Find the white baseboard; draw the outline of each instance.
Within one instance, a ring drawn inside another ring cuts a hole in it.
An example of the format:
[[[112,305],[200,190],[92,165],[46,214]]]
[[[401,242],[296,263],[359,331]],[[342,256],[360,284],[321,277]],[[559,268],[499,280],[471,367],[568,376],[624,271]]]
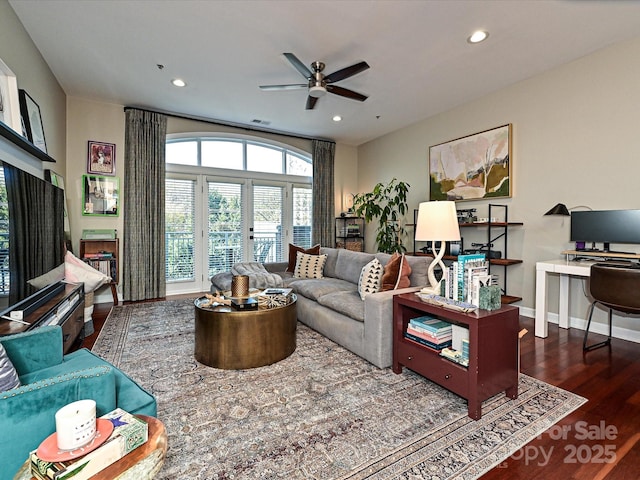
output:
[[[614,313],[612,335],[613,337],[638,343],[640,343],[640,331],[626,328],[616,327],[616,319]],[[569,317],[569,324],[570,328],[575,328],[585,331],[588,320],[574,317]],[[608,335],[608,324],[596,322],[592,322],[590,330],[591,332],[604,335]],[[527,307],[519,307],[520,311],[520,315],[530,318],[535,318],[535,310]],[[548,313],[548,323],[559,324],[558,314],[554,313]]]

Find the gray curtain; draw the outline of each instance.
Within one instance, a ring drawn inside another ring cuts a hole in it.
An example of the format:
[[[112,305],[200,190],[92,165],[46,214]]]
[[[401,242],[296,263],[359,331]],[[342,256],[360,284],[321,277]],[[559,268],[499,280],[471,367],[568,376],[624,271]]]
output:
[[[335,143],[321,140],[312,140],[313,178],[312,243],[324,246],[334,246],[335,239],[334,234],[335,228],[334,171]]]
[[[64,262],[65,249],[64,226],[64,192],[50,183],[33,176],[3,161],[4,174],[7,196],[9,223],[9,246],[8,250],[10,283],[9,304],[13,304],[35,292],[26,282],[51,270]]]
[[[124,301],[135,301],[166,297],[165,244],[165,153],[167,117],[163,114],[133,109],[126,109],[125,150],[123,201],[124,223],[123,261],[122,265],[123,297]]]

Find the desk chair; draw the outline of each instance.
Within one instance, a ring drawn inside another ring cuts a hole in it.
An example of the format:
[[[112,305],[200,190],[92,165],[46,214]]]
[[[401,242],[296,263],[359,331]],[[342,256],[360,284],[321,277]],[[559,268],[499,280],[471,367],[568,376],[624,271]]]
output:
[[[590,293],[594,300],[591,305],[583,343],[583,351],[589,351],[610,344],[612,335],[612,314],[614,310],[629,314],[640,314],[640,268],[627,265],[623,265],[596,263],[590,268]],[[608,309],[609,331],[607,340],[587,346],[587,339],[592,317],[596,304],[600,304]]]

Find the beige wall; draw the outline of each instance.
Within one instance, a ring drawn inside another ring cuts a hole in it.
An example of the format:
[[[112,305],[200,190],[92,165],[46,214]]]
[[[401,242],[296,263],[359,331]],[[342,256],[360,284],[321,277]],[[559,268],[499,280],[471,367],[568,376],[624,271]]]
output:
[[[56,160],[55,164],[43,164],[43,169],[51,169],[60,174],[64,174],[66,167],[66,121],[65,94],[11,7],[6,0],[0,0],[0,57],[16,76],[19,89],[24,89],[34,100],[40,108],[47,149],[47,153]]]
[[[428,146],[508,123],[513,124],[513,198],[492,202],[509,205],[509,220],[524,222],[524,226],[512,229],[509,238],[509,257],[524,259],[524,265],[510,267],[508,292],[522,297],[523,312],[534,307],[536,261],[560,258],[559,252],[570,247],[568,219],[542,216],[548,209],[560,201],[568,206],[587,205],[594,209],[640,209],[637,179],[640,175],[640,137],[638,133],[640,96],[640,39],[636,39],[600,51],[472,102],[362,145],[358,149],[359,191],[367,191],[378,181],[387,181],[394,176],[411,183],[410,205],[412,209],[428,198]],[[584,297],[581,280],[572,280],[571,316],[584,319],[588,305]],[[477,208],[479,216],[486,216],[488,201],[458,203],[458,208]],[[557,278],[551,287],[551,307],[557,313]],[[615,325],[633,329],[633,321],[619,318]],[[640,251],[640,246],[629,246],[630,251]],[[466,243],[468,233],[466,228],[462,233]],[[368,234],[368,250],[373,243]]]

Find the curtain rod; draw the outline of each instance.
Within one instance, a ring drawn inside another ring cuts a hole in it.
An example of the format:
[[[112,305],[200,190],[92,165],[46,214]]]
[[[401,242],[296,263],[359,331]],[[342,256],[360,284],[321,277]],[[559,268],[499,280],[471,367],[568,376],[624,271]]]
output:
[[[177,113],[160,110],[156,110],[131,106],[125,106],[123,111],[132,110],[138,110],[153,113],[163,114],[171,117],[202,122],[210,124],[236,128],[247,131],[251,131],[271,134],[307,140],[318,140],[336,143],[334,139],[321,138],[283,132],[274,130],[251,127],[243,124],[238,124],[231,122],[224,121]]]

